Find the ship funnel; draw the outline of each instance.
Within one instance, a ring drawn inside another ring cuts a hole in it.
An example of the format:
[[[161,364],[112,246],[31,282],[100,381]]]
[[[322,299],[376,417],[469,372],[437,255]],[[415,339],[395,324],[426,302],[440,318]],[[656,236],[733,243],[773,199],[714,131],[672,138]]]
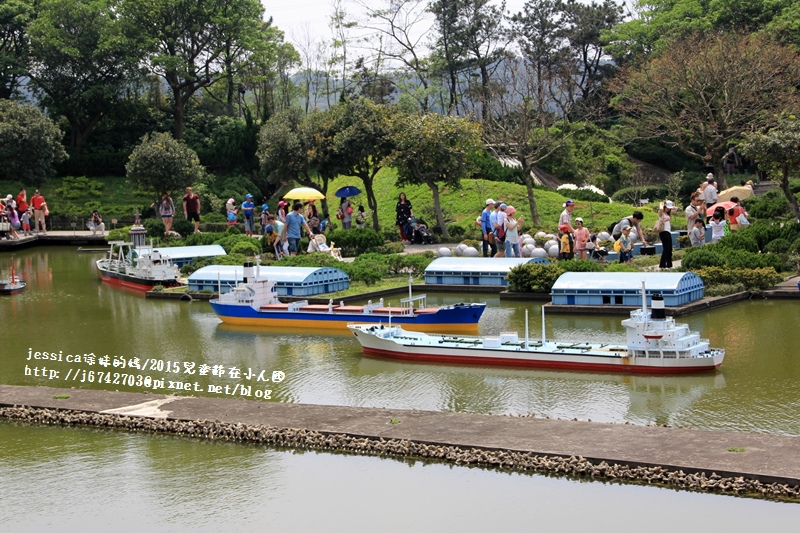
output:
[[[256,282],[255,275],[253,264],[251,261],[246,261],[243,266],[243,282],[247,283]]]
[[[651,319],[660,319],[662,320],[666,318],[665,311],[664,299],[661,293],[657,293],[652,296],[651,306],[652,310],[651,313]]]

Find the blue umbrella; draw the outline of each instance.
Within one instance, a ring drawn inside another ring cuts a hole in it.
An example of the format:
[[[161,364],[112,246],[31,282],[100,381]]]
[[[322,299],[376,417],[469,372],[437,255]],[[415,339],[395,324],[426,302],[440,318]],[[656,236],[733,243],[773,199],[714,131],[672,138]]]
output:
[[[346,186],[339,189],[335,192],[335,196],[341,198],[345,198],[355,196],[361,194],[362,191],[358,188],[354,186]]]

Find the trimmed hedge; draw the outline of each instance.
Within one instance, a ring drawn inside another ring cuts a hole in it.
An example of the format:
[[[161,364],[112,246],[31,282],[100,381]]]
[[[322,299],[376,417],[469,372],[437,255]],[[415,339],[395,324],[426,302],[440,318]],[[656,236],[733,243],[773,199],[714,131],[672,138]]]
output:
[[[512,268],[507,277],[509,292],[549,292],[556,281],[565,271],[557,264],[525,263]]]
[[[733,268],[707,267],[696,271],[707,286],[715,286],[726,285],[733,286],[740,285],[746,290],[764,290],[772,287],[783,281],[783,277],[774,268],[770,267],[753,269],[745,268]]]

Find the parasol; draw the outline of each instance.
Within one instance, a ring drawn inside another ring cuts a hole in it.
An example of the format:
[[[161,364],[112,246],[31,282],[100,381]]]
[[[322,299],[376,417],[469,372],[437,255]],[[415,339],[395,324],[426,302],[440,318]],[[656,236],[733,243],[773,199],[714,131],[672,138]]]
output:
[[[345,198],[355,196],[361,194],[362,191],[358,188],[354,186],[344,186],[339,189],[335,192],[335,196],[341,198]]]
[[[291,190],[283,195],[284,198],[298,200],[323,199],[325,198],[325,195],[315,189],[308,187],[300,187]]]
[[[718,202],[728,201],[734,196],[738,197],[740,201],[745,199],[749,197],[753,194],[753,190],[749,187],[745,186],[734,186],[723,191],[718,194]]]
[[[736,202],[726,201],[724,202],[719,202],[715,204],[708,208],[707,207],[706,213],[709,217],[713,215],[715,210],[719,207],[722,207],[726,211],[738,204],[734,203]]]

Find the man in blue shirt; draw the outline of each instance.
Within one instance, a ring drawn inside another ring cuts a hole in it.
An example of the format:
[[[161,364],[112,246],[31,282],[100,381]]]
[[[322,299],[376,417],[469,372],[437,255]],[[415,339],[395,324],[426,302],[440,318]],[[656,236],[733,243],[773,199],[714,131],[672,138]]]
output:
[[[301,235],[301,229],[304,228],[310,236],[312,232],[305,218],[300,212],[303,203],[295,202],[291,213],[286,216],[286,233],[290,256],[296,256],[298,252]]]
[[[494,237],[493,228],[490,217],[493,212],[495,203],[494,199],[486,199],[485,208],[481,214],[481,222],[483,238],[482,246],[483,256],[486,257],[493,257],[496,252],[496,246],[494,242]],[[491,255],[487,254],[491,251]]]
[[[250,194],[246,194],[245,199],[241,207],[243,212],[245,232],[248,237],[252,237],[255,227],[254,211],[255,207],[253,200],[253,196]]]

